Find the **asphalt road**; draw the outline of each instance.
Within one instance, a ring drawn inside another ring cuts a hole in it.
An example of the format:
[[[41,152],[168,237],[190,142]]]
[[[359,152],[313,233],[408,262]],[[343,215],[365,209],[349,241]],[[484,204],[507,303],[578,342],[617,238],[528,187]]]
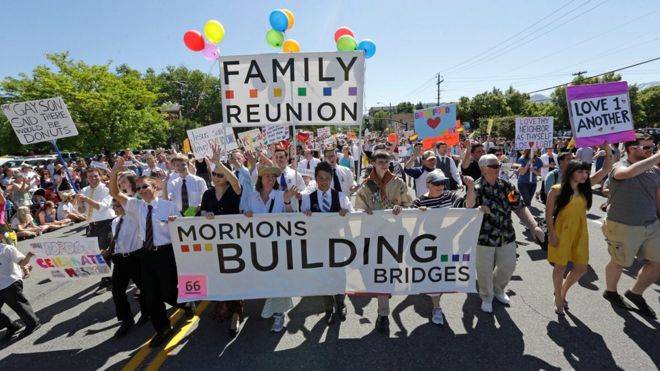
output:
[[[199,305],[199,316],[191,321],[181,320],[176,324],[177,334],[166,348],[150,350],[143,346],[152,334],[151,326],[134,327],[124,339],[117,340],[112,337],[118,326],[110,293],[94,296],[97,281],[60,282],[50,281],[38,269],[25,283],[25,293],[44,325],[32,335],[9,344],[0,344],[0,370],[34,370],[158,369],[185,370],[196,369],[252,370],[289,369],[321,370],[350,369],[510,369],[657,370],[660,363],[660,335],[658,322],[630,312],[614,308],[601,297],[604,286],[604,269],[608,256],[600,228],[603,213],[598,208],[603,198],[595,195],[589,221],[591,259],[589,272],[569,293],[570,311],[563,319],[554,314],[551,269],[538,245],[527,240],[521,225],[516,223],[519,246],[519,259],[515,275],[508,288],[512,299],[509,308],[495,302],[493,315],[480,312],[480,300],[476,294],[447,294],[441,299],[446,324],[439,328],[430,322],[431,301],[425,296],[394,297],[391,303],[392,313],[389,337],[374,331],[376,299],[360,296],[347,299],[348,317],[345,322],[328,327],[322,322],[323,308],[320,298],[298,298],[294,309],[289,312],[286,330],[279,334],[269,332],[271,321],[258,317],[264,301],[248,301],[241,331],[236,339],[230,340],[227,334],[227,324],[208,318],[214,303]],[[656,312],[660,313],[660,287],[657,282],[644,295]],[[83,234],[84,225],[77,225],[46,235],[44,239]],[[622,274],[619,291],[623,292],[632,285],[637,265]],[[4,306],[4,311],[16,319],[14,312]],[[26,243],[20,243],[19,248],[25,251]],[[137,313],[137,303],[133,301],[133,308]]]

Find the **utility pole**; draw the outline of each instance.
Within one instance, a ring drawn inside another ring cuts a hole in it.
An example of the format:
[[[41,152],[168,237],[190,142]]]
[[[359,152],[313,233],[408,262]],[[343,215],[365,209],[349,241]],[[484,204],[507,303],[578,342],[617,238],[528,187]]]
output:
[[[587,73],[587,71],[579,71],[571,74],[573,75],[571,76],[581,77],[582,75]]]
[[[444,83],[444,77],[439,74],[441,73],[438,73],[437,76],[437,83],[436,81],[437,89],[437,104],[439,107],[440,103],[440,91],[441,93],[440,85],[443,81]]]

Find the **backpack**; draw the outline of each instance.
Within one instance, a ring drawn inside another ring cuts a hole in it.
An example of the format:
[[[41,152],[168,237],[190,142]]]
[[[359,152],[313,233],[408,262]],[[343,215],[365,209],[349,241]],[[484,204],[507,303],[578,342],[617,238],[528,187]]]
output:
[[[547,194],[545,188],[545,181],[542,181],[540,195],[541,201],[545,206],[547,199]],[[546,178],[551,175],[554,177],[553,180],[552,184],[554,185],[558,183],[559,177],[559,169],[556,169],[547,174]]]

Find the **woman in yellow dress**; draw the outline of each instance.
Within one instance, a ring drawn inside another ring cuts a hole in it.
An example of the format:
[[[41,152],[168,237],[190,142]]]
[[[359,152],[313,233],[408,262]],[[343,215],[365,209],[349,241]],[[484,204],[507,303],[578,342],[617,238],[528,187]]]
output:
[[[569,306],[566,300],[567,290],[586,273],[589,257],[589,246],[586,214],[592,203],[592,196],[591,183],[597,184],[606,177],[612,167],[613,157],[611,151],[607,151],[606,161],[604,167],[590,177],[591,164],[575,160],[570,161],[560,183],[552,187],[548,196],[546,206],[546,220],[548,228],[548,261],[554,266],[553,275],[553,281],[555,297],[555,313],[562,316]],[[573,267],[564,280],[564,272],[569,261],[573,263]]]

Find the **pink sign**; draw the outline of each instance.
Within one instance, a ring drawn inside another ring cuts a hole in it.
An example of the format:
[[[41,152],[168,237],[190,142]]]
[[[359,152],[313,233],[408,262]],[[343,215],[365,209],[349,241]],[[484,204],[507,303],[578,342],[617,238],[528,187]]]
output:
[[[178,298],[183,299],[203,299],[207,297],[208,290],[207,283],[207,275],[179,275],[178,278]]]
[[[566,90],[570,121],[577,147],[600,145],[606,141],[610,143],[619,143],[636,139],[635,135],[627,83],[622,81],[599,84],[568,86]]]

